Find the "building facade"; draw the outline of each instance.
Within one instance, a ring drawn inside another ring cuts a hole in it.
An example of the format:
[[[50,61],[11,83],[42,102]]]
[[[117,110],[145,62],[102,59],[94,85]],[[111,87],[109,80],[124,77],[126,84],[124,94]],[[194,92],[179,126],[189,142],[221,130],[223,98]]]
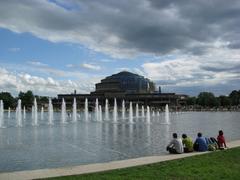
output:
[[[79,108],[83,108],[86,97],[89,103],[89,107],[92,108],[95,106],[95,100],[98,99],[100,105],[105,105],[105,99],[108,99],[110,106],[113,105],[114,99],[115,97],[117,100],[117,104],[121,105],[122,100],[125,100],[126,105],[131,102],[134,104],[138,103],[140,105],[148,106],[159,108],[163,107],[167,104],[170,106],[180,106],[186,103],[185,99],[188,97],[185,95],[180,95],[173,93],[161,93],[161,89],[159,86],[159,91],[155,92],[155,84],[148,79],[138,75],[125,71],[109,76],[101,80],[101,82],[96,84],[96,90],[88,94],[77,94],[76,92],[72,94],[59,94],[56,102],[54,103],[60,106],[62,98],[64,98],[68,106],[72,106],[73,98],[76,98]]]

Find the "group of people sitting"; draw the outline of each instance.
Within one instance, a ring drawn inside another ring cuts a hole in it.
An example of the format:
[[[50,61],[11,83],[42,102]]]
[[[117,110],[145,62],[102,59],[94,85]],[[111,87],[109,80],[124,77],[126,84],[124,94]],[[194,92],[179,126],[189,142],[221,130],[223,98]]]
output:
[[[173,138],[166,148],[169,153],[174,154],[188,153],[191,152],[195,151],[202,152],[210,150],[208,151],[213,151],[218,149],[222,150],[227,147],[223,133],[223,132],[224,131],[220,130],[218,135],[217,140],[213,137],[208,138],[201,135],[203,134],[199,132],[197,135],[197,137],[194,143],[193,143],[192,139],[185,134],[182,134],[182,139],[178,137],[177,133],[173,133]]]

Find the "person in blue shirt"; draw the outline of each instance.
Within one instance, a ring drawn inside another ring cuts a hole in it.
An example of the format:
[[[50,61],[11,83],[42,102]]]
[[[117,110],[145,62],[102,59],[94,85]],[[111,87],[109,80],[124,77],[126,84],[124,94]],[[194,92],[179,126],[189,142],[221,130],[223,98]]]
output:
[[[202,133],[199,132],[197,135],[198,136],[195,141],[194,146],[194,150],[197,151],[203,152],[208,150],[208,146],[205,138],[202,137]]]

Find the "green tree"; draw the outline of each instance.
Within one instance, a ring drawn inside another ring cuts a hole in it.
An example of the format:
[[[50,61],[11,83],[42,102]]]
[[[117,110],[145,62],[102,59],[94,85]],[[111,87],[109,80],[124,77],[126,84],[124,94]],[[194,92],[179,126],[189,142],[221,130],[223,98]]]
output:
[[[4,109],[7,109],[9,107],[13,108],[15,105],[15,100],[13,96],[8,92],[1,92],[0,95],[0,99],[3,100],[4,104]]]
[[[19,93],[18,98],[19,99],[23,100],[22,101],[22,106],[25,106],[27,108],[31,107],[33,105],[34,97],[33,92],[29,90],[25,93],[23,92],[21,92]]]
[[[220,106],[225,106],[223,107],[230,106],[231,105],[231,101],[228,96],[219,96],[218,99]]]
[[[218,106],[219,104],[218,100],[217,99],[214,95],[213,93],[209,92],[202,92],[198,95],[197,100],[197,104],[205,107],[211,107]]]
[[[188,97],[186,101],[187,105],[195,105],[196,103],[196,97]]]
[[[231,105],[239,105],[240,101],[240,89],[239,91],[235,90],[231,92],[229,96],[229,97],[231,101]]]

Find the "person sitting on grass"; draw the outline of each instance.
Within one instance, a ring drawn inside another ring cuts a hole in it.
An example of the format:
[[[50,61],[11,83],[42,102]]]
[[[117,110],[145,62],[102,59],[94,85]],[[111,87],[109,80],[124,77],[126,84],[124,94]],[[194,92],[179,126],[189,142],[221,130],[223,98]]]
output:
[[[225,148],[227,148],[224,136],[223,135],[223,131],[221,130],[219,130],[219,134],[217,138],[219,149],[222,150]]]
[[[188,138],[186,134],[182,134],[182,141],[184,148],[184,153],[193,152],[193,142],[191,138],[189,136]]]
[[[208,150],[210,151],[214,151],[218,149],[218,144],[214,141],[216,141],[216,139],[212,137],[209,138],[205,137],[206,142],[208,146]]]
[[[177,138],[177,133],[173,133],[173,138],[169,144],[168,145],[166,149],[167,149],[167,152],[168,150],[170,154],[179,154],[183,153],[183,147],[182,140]]]
[[[195,141],[194,146],[194,150],[196,151],[203,152],[208,150],[208,146],[206,141],[205,138],[202,137],[202,133],[199,132],[197,135],[198,136]]]

